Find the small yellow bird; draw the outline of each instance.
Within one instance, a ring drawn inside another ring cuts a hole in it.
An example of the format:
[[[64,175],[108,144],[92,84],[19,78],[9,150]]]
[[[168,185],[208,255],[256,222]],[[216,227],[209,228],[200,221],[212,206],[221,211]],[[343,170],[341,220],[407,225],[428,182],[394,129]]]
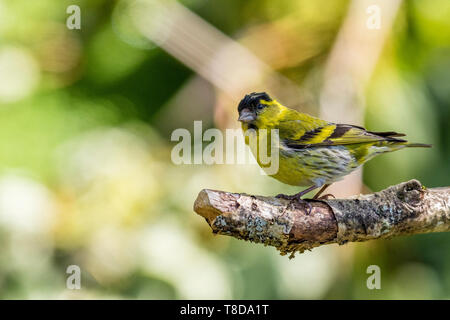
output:
[[[278,129],[279,166],[278,170],[272,177],[286,184],[298,186],[308,186],[308,188],[292,196],[277,195],[280,197],[300,200],[303,195],[315,189],[322,187],[313,199],[319,199],[320,194],[332,183],[341,179],[369,160],[380,154],[397,150],[407,147],[431,147],[431,145],[411,143],[399,138],[406,135],[394,132],[372,132],[358,126],[343,124],[336,124],[287,108],[269,97],[265,92],[246,95],[238,105],[239,119],[245,134],[250,128],[255,130],[257,140],[260,140],[260,130],[265,128],[267,133],[272,129]],[[264,165],[260,160],[258,154],[252,149],[254,155],[259,165],[264,169]],[[250,140],[246,139],[247,145]]]

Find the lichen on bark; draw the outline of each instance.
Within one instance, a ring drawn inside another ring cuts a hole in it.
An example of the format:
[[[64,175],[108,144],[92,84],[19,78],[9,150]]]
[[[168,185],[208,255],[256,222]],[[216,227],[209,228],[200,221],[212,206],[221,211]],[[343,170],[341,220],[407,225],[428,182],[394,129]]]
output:
[[[363,241],[380,238],[388,238],[399,235],[450,231],[450,188],[425,189],[418,180],[411,180],[373,194],[355,196],[348,199],[310,200],[309,204],[292,200],[225,192],[205,189],[200,192],[194,205],[194,211],[205,218],[214,233],[232,236],[236,238],[276,247],[283,254],[290,253],[292,258],[296,252],[302,252],[324,244],[335,243],[344,244],[350,241]]]

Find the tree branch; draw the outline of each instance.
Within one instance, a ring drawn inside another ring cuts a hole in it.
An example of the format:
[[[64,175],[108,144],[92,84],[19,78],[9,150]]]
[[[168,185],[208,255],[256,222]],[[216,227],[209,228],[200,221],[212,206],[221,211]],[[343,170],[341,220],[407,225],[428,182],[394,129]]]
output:
[[[194,204],[194,211],[205,218],[214,233],[232,236],[241,239],[276,247],[282,255],[290,253],[292,258],[296,252],[302,252],[324,244],[337,243],[341,245],[351,241],[365,241],[373,239],[384,239],[402,235],[450,231],[450,187],[425,189],[418,180],[412,180],[388,188],[374,194],[354,196],[348,199],[310,200],[311,210],[308,215],[308,204],[272,197],[257,196],[205,189],[200,192]]]

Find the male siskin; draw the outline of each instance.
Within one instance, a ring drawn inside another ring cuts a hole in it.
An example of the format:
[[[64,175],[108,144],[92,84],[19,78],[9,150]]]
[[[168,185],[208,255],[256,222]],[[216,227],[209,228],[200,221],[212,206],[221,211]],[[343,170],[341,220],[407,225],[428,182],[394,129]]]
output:
[[[297,111],[286,107],[270,97],[266,92],[248,94],[241,101],[238,107],[239,117],[244,133],[248,130],[255,130],[256,140],[260,139],[262,131],[269,132],[273,129],[278,129],[279,140],[277,145],[279,149],[279,169],[272,177],[284,183],[291,185],[309,187],[293,196],[280,196],[290,199],[299,199],[309,191],[322,187],[313,199],[319,198],[320,194],[332,183],[340,180],[366,162],[380,154],[394,151],[408,147],[432,147],[427,144],[409,143],[405,140],[398,138],[406,135],[395,132],[372,132],[358,126],[332,123]],[[260,166],[264,169],[264,165],[260,160],[254,149],[251,149]],[[247,145],[250,140],[246,139]]]

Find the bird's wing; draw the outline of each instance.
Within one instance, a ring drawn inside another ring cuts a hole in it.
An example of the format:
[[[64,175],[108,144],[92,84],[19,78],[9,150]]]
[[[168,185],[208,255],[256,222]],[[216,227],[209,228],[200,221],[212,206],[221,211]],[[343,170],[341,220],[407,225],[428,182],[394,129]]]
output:
[[[307,147],[320,146],[343,145],[365,143],[380,141],[407,142],[404,140],[395,137],[404,136],[405,135],[395,132],[371,132],[361,127],[351,125],[328,123],[317,125],[315,127],[306,129],[299,121],[285,121],[280,123],[279,128],[280,139],[284,142],[285,145],[291,148],[299,149]]]

